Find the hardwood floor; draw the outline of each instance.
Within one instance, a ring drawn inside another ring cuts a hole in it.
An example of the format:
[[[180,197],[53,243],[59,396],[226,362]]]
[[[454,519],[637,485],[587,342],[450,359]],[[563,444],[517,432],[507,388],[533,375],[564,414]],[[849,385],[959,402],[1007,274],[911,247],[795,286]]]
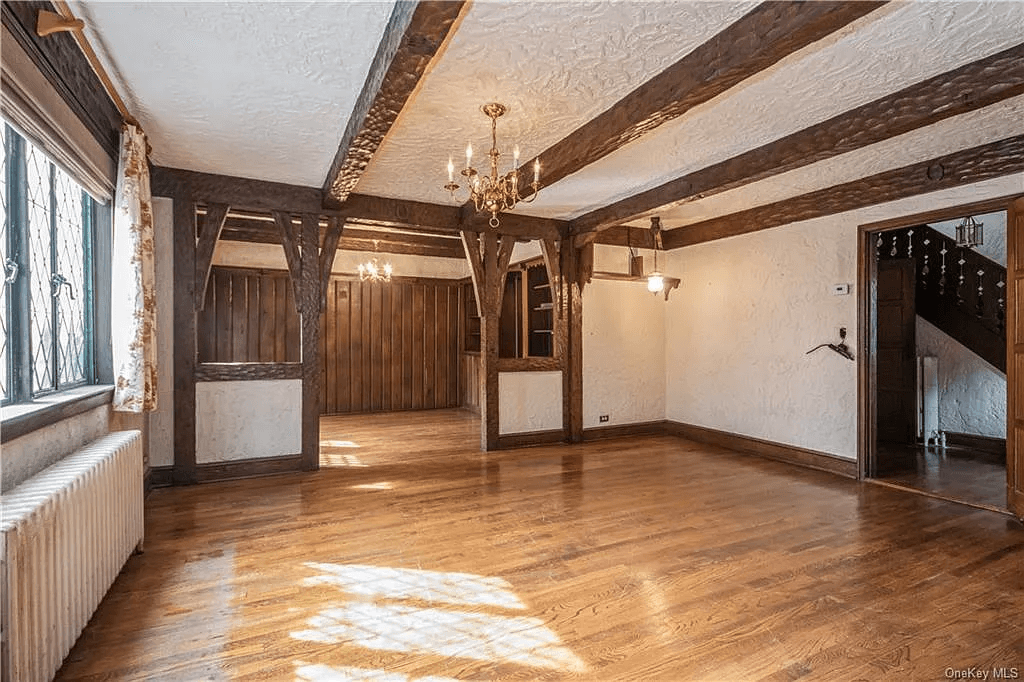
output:
[[[880,482],[934,495],[942,498],[993,510],[1006,511],[1006,465],[993,463],[988,455],[974,456],[967,450],[951,448],[944,452],[917,446],[907,446],[914,467],[907,470],[891,473],[879,478]],[[885,457],[884,446],[880,446],[879,457]]]
[[[59,673],[57,680],[452,680],[942,680],[959,671],[1014,667],[1024,677],[1024,528],[1003,515],[712,448],[667,435],[482,454],[475,421],[456,411],[325,420],[323,441],[349,442],[326,446],[322,471],[154,491],[147,500],[146,553],[132,557]]]

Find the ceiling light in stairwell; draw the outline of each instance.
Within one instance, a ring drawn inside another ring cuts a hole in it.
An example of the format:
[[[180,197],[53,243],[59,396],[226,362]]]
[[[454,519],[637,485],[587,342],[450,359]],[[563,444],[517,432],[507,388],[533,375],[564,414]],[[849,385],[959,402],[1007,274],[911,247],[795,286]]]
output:
[[[971,215],[964,218],[956,227],[956,246],[970,248],[983,245],[983,224],[975,220]]]

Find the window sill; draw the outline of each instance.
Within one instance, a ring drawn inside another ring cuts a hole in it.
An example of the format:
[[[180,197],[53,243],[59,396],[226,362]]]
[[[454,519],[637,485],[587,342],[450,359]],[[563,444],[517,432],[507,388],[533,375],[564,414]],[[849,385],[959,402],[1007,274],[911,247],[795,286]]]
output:
[[[0,443],[5,443],[37,430],[111,402],[113,390],[112,385],[90,385],[76,388],[41,398],[29,403],[14,404],[2,408],[2,426],[0,426]]]

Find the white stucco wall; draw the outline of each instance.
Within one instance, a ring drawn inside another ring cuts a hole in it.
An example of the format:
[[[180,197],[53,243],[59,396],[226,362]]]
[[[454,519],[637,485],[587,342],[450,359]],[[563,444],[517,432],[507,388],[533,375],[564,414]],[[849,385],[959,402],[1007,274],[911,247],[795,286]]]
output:
[[[196,462],[203,463],[229,461],[297,454],[301,452],[301,380],[201,382],[196,385]]]
[[[938,357],[939,403],[939,426],[940,430],[1001,438],[1006,438],[1006,380],[1004,375],[935,326],[918,316],[916,320],[916,338],[917,354]]]
[[[453,279],[459,279],[470,276],[468,263],[465,259],[441,258],[401,254],[374,253],[338,250],[331,271],[338,274],[356,274],[359,264],[375,257],[381,264],[389,262],[393,265],[395,276]],[[281,245],[252,243],[222,240],[216,246],[213,261],[213,265],[287,270],[287,265]]]
[[[174,410],[173,343],[174,339],[173,278],[173,199],[155,197],[153,201],[154,227],[154,258],[156,289],[157,321],[157,410],[149,414],[149,462],[152,467],[171,466],[174,462]]]
[[[505,434],[562,429],[562,379],[561,372],[555,372],[503,372],[499,374],[499,434]]]
[[[1024,173],[699,245],[670,252],[666,271],[683,280],[666,311],[666,418],[856,459],[856,364],[824,348],[809,357],[803,353],[819,343],[836,341],[839,326],[848,327],[850,348],[857,354],[856,243],[858,225],[1024,191]],[[829,287],[836,283],[850,283],[850,295],[833,297]]]
[[[656,296],[647,291],[644,283],[594,280],[584,288],[583,343],[583,428],[660,420],[665,418],[665,396],[666,376],[664,362],[666,308],[677,304],[679,292],[673,291],[667,303],[661,295]],[[613,251],[611,258],[626,262],[626,249],[598,246],[599,250]],[[609,415],[609,421],[603,424],[599,422],[599,415]]]

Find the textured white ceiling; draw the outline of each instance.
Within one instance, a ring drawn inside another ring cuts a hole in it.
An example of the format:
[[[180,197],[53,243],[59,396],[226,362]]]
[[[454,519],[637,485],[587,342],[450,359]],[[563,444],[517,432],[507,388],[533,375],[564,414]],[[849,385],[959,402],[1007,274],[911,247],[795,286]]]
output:
[[[519,143],[524,159],[531,158],[601,112],[746,13],[756,3],[718,2],[597,2],[578,0],[571,2],[478,2],[468,11],[443,56],[425,78],[411,106],[406,109],[376,155],[355,190],[361,193],[439,203],[449,200],[442,187],[447,180],[445,167],[450,154],[464,166],[466,140],[473,141],[476,166],[483,164],[490,145],[490,121],[479,111],[484,102],[499,101],[511,109],[498,123],[498,142],[506,164],[511,165],[512,143]]]
[[[907,165],[1024,133],[1024,94],[991,106],[937,123],[837,157],[809,165],[731,190],[658,211],[665,229],[670,229],[834,186]],[[649,224],[649,220],[639,219],[630,223],[637,226]]]
[[[322,185],[391,13],[393,1],[365,2],[76,2],[73,10],[88,22],[91,38],[118,81],[123,96],[149,136],[155,164],[173,167],[314,186]]]
[[[891,4],[858,20],[837,37],[808,47],[726,93],[543,191],[527,213],[562,218],[573,217],[762,145],[920,81],[990,55],[1024,41],[1024,2],[913,2]],[[854,162],[853,154],[816,164],[817,171]],[[899,149],[891,151],[888,167],[898,167]],[[1024,124],[1019,116],[1014,124],[1018,133],[1024,132]],[[785,198],[762,196],[761,202]],[[801,187],[793,186],[789,194],[796,194]],[[784,182],[773,185],[785,190]]]

